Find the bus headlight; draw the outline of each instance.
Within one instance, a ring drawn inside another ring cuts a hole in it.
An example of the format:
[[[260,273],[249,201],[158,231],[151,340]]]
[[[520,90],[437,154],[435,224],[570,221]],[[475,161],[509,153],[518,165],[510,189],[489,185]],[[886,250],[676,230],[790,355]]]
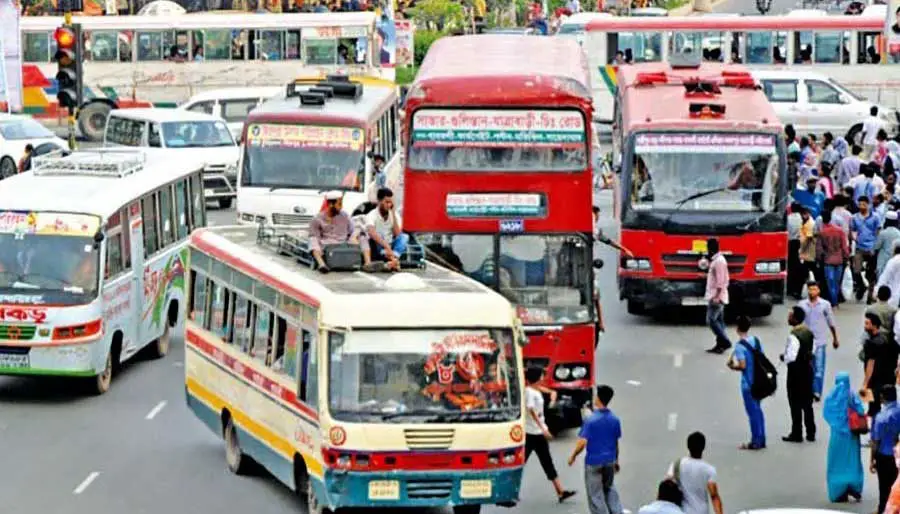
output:
[[[780,261],[761,261],[756,263],[754,268],[756,273],[763,274],[771,274],[780,273],[782,270]]]
[[[582,379],[587,376],[588,372],[587,367],[579,365],[573,367],[571,373],[573,378],[578,379]]]
[[[568,367],[562,365],[556,367],[554,374],[555,378],[559,380],[565,380],[569,378],[571,371]]]

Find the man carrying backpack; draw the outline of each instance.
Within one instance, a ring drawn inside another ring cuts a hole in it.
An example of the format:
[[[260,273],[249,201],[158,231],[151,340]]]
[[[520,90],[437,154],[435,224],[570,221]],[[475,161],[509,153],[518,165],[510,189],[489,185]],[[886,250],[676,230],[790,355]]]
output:
[[[723,514],[723,507],[716,480],[716,468],[702,459],[706,443],[705,435],[700,432],[694,432],[687,437],[688,457],[680,458],[671,464],[667,472],[667,477],[678,483],[683,494],[682,510],[686,514],[710,514],[710,504],[711,502],[714,514]]]
[[[765,422],[761,405],[761,399],[771,395],[774,391],[772,387],[774,380],[774,368],[762,352],[761,343],[757,337],[749,335],[750,325],[750,319],[744,315],[737,319],[737,329],[739,340],[732,355],[726,364],[730,369],[741,372],[741,388],[744,405],[749,419],[751,434],[751,442],[740,445],[740,449],[747,450],[759,450],[766,448]],[[772,379],[767,381],[767,375]]]

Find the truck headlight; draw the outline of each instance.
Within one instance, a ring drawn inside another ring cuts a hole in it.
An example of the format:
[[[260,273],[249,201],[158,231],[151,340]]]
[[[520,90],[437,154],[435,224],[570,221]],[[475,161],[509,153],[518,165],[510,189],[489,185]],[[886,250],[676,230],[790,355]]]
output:
[[[237,173],[237,165],[235,164],[231,164],[226,166],[224,174],[231,177],[236,177]]]
[[[559,380],[565,380],[569,378],[571,371],[568,367],[560,365],[556,368],[554,374],[555,378]]]
[[[635,258],[627,258],[624,262],[624,266],[627,270],[634,271],[651,271],[651,265],[649,259]]]
[[[575,365],[572,369],[571,373],[573,378],[578,379],[582,379],[587,376],[588,372],[587,367],[579,365]]]

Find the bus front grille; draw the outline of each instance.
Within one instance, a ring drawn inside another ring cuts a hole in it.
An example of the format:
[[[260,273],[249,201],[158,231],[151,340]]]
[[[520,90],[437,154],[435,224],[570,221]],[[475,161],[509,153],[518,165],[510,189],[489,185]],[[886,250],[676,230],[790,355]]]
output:
[[[702,255],[690,253],[685,253],[681,254],[666,254],[662,255],[662,261],[666,272],[675,273],[689,273],[706,274],[706,269],[700,267],[700,262],[703,257]],[[741,273],[747,261],[747,257],[743,255],[726,254],[725,256],[728,267],[730,273]]]
[[[36,326],[18,325],[0,325],[0,339],[9,340],[30,340],[34,338],[36,330]]]
[[[454,429],[405,429],[404,432],[407,447],[412,450],[444,450],[449,448],[452,444],[454,437]]]
[[[453,482],[450,480],[408,480],[406,484],[408,498],[430,499],[449,498],[453,489]]]
[[[278,225],[307,225],[312,221],[312,216],[307,215],[283,213],[273,213],[272,217],[273,219],[273,224]]]

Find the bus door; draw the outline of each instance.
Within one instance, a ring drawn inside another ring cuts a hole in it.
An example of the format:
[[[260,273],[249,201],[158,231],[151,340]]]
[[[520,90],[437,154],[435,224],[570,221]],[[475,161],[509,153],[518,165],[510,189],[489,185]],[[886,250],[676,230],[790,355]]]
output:
[[[144,296],[144,284],[143,271],[144,267],[143,230],[140,200],[136,200],[129,205],[127,209],[128,213],[127,224],[128,236],[127,240],[129,248],[124,248],[123,251],[130,251],[132,266],[132,280],[131,314],[133,321],[132,325],[134,329],[131,343],[137,351],[142,347],[143,339],[141,317],[143,312]]]

